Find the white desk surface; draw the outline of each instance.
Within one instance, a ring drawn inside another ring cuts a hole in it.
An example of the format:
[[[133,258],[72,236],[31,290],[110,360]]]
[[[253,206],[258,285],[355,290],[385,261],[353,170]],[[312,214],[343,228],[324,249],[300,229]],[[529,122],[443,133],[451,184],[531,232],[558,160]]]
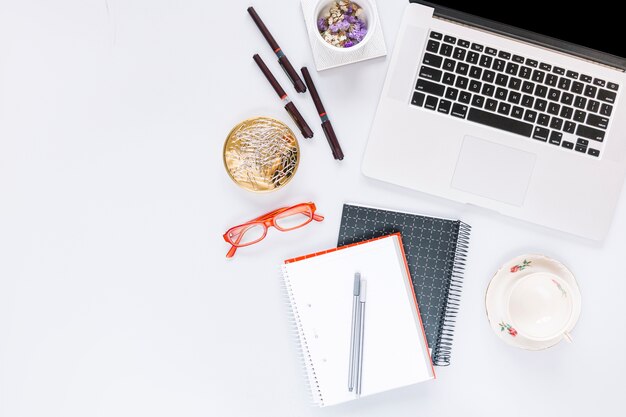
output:
[[[0,1],[0,416],[186,416],[269,416],[273,417],[338,416],[437,416],[622,415],[626,368],[624,318],[626,231],[626,198],[623,194],[610,235],[599,245],[478,209],[365,179],[360,172],[360,162],[390,56],[313,75],[347,157],[340,163],[333,161],[309,97],[294,93],[246,11],[249,1],[102,0]],[[439,379],[327,409],[310,408],[279,288],[278,266],[284,259],[335,245],[341,210],[344,200],[463,219],[474,227],[451,367],[437,369]],[[484,307],[485,288],[496,269],[511,256],[527,252],[545,253],[562,261],[576,274],[583,296],[583,311],[571,345],[564,343],[544,352],[527,352],[506,346],[489,329]],[[252,115],[271,115],[288,122],[288,117],[251,58],[258,51],[288,90],[316,132],[314,140],[301,140],[302,161],[294,181],[281,191],[260,196],[240,189],[229,180],[222,165],[222,143],[233,124]],[[220,235],[229,227],[280,206],[313,200],[327,220],[292,233],[272,232],[262,244],[239,251],[233,261],[224,260],[228,248]],[[254,0],[254,5],[296,67],[313,64],[298,1]],[[379,2],[382,25],[390,53],[406,1]]]

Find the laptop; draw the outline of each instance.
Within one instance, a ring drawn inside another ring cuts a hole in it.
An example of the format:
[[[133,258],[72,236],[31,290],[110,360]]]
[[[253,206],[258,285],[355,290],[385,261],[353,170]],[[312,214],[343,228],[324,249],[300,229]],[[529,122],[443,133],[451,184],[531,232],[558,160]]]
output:
[[[434,2],[412,1],[405,10],[362,164],[362,171],[366,176],[464,203],[476,205],[510,216],[594,240],[602,240],[609,230],[626,174],[626,105],[621,97],[626,89],[626,42],[617,42],[616,31],[622,24],[620,15],[606,1],[579,8],[572,3],[544,7],[545,3],[535,1],[497,6],[493,3],[440,1]]]

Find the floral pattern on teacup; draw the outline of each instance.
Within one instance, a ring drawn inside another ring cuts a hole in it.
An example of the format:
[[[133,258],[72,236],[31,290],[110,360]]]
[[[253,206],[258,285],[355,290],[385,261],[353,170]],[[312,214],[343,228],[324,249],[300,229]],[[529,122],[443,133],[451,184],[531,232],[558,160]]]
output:
[[[525,259],[524,260],[522,263],[523,264],[514,265],[514,266],[510,268],[510,272],[513,273],[524,270],[525,268],[530,267],[530,265],[532,261],[529,261]]]
[[[499,323],[500,328],[500,332],[501,331],[507,330],[510,336],[511,335],[513,337],[517,336],[518,333],[516,329],[514,328],[509,324],[503,321]]]
[[[559,282],[553,279],[552,280],[552,281],[557,287],[560,290],[563,297],[567,297],[567,293],[564,288],[563,288]]]

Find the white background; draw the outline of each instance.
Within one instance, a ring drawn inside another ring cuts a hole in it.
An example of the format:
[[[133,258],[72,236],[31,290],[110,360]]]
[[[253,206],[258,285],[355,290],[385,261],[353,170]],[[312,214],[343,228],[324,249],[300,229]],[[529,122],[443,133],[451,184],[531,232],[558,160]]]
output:
[[[624,330],[626,219],[623,195],[612,229],[604,244],[596,244],[491,213],[366,179],[360,173],[360,162],[390,56],[319,73],[315,72],[298,1],[254,1],[254,5],[296,67],[309,65],[347,157],[340,163],[332,159],[309,95],[296,95],[246,11],[247,1],[108,0],[0,1],[0,417],[37,416],[365,416],[616,415],[623,413],[626,336]],[[341,210],[344,200],[447,217],[459,217],[473,225],[472,242],[451,367],[438,369],[437,380],[326,409],[310,408],[279,288],[278,265],[286,258],[332,247],[336,242]],[[571,346],[564,343],[543,352],[527,352],[504,345],[491,331],[484,312],[484,293],[492,274],[509,258],[525,252],[545,253],[564,262],[576,274],[583,296],[583,309]],[[259,115],[275,116],[293,126],[251,57],[260,52],[316,132],[314,140],[300,140],[302,159],[296,178],[282,191],[261,195],[239,189],[226,175],[222,162],[222,144],[231,127],[244,118]],[[223,258],[228,249],[221,236],[227,228],[278,207],[313,200],[327,220],[290,233],[271,232],[263,243],[239,251],[231,262]],[[390,53],[406,1],[379,2],[380,16]]]

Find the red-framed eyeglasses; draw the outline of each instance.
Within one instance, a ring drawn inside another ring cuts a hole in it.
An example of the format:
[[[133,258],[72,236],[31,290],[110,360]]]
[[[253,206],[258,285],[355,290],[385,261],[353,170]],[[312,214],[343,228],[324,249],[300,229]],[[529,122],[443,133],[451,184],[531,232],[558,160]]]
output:
[[[257,243],[265,238],[269,227],[274,227],[280,231],[287,232],[305,226],[313,220],[320,222],[325,218],[315,213],[316,207],[313,202],[297,204],[293,206],[280,208],[240,225],[230,228],[223,236],[224,240],[232,246],[225,257],[232,258],[236,252],[237,248],[251,245]]]

